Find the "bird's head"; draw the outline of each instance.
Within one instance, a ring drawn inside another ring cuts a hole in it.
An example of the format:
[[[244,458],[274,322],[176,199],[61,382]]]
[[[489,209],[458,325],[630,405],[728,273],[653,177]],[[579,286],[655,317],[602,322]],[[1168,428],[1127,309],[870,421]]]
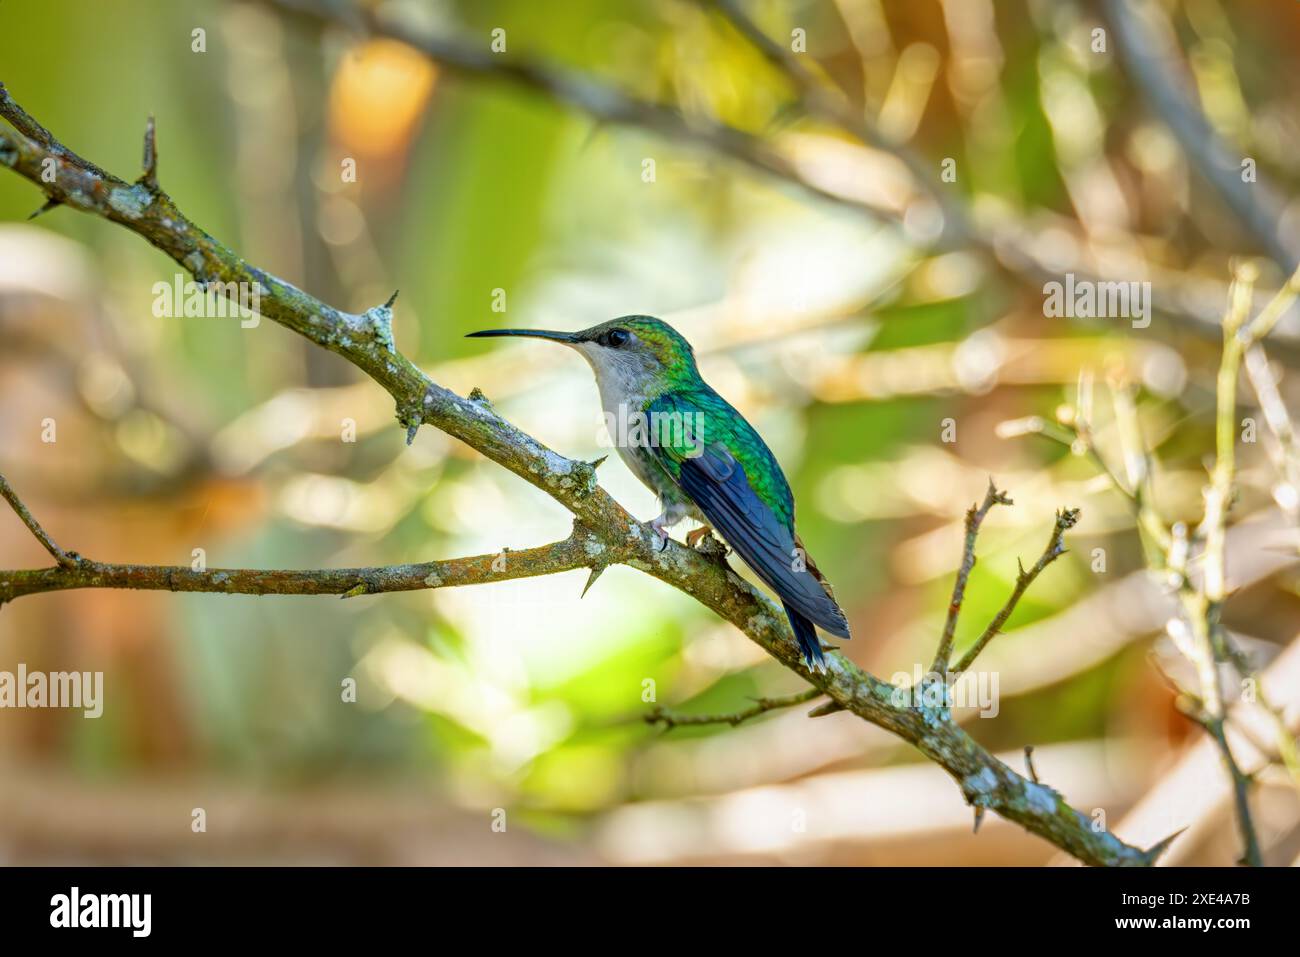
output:
[[[532,329],[487,330],[471,333],[468,337],[531,337],[555,341],[575,349],[588,360],[602,388],[612,387],[616,393],[652,395],[661,390],[698,377],[692,348],[685,338],[664,321],[650,316],[633,315],[610,320],[574,333]]]

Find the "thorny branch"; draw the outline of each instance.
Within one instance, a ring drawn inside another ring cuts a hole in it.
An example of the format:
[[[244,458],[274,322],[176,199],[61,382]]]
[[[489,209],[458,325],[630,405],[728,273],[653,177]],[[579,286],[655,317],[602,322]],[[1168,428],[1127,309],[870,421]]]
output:
[[[741,630],[769,654],[831,699],[832,703],[908,741],[958,782],[966,800],[981,813],[990,809],[1047,840],[1089,865],[1150,866],[1164,849],[1165,842],[1145,850],[1125,844],[1109,832],[1094,830],[1092,819],[1072,807],[1056,791],[1023,777],[982,747],[951,719],[948,711],[899,702],[908,696],[832,651],[826,673],[810,673],[804,665],[784,617],[771,601],[723,564],[672,541],[660,549],[657,534],[634,519],[597,484],[594,465],[563,457],[501,418],[483,397],[462,398],[434,382],[398,351],[391,332],[391,302],[357,315],[338,310],[248,263],[190,221],[158,185],[154,168],[132,185],[67,151],[18,106],[0,85],[0,113],[15,129],[0,129],[0,163],[32,182],[51,200],[122,225],[173,258],[203,284],[216,284],[228,296],[241,283],[260,283],[262,314],[353,364],[393,396],[399,420],[411,438],[422,423],[439,428],[551,496],[569,511],[582,529],[580,556],[572,546],[549,546],[568,556],[561,560],[544,548],[528,554],[541,565],[599,568],[615,562],[634,567],[686,593]],[[190,579],[183,569],[141,569],[80,560],[37,571],[0,571],[0,603],[22,594],[76,587],[112,587],[132,579],[169,588],[221,591],[215,570]],[[366,582],[408,584],[416,573],[408,568],[386,581],[376,569],[289,573],[241,572],[234,580],[263,594],[302,593],[310,581],[328,581],[348,595]],[[479,558],[417,566],[428,574],[460,575],[461,583],[493,580]],[[51,159],[57,174],[50,183],[40,173]]]
[[[26,570],[0,570],[0,604],[31,594],[87,588],[98,588],[254,595],[338,595],[344,598],[383,593],[463,586],[554,574],[590,566],[592,549],[604,548],[598,535],[575,521],[571,535],[562,541],[534,548],[446,560],[377,567],[295,570],[213,568],[200,571],[188,566],[158,566],[105,563],[67,554],[67,561],[54,568]]]
[[[975,548],[979,531],[983,521],[995,504],[1012,505],[1012,501],[1005,493],[998,490],[990,479],[984,500],[980,506],[972,505],[966,514],[963,556],[959,567],[940,642],[931,671],[940,674],[946,672],[950,660],[956,628],[968,580],[976,562]]]
[[[1025,592],[1044,569],[1066,551],[1063,540],[1065,532],[1078,522],[1079,509],[1062,509],[1057,513],[1053,530],[1044,552],[1028,571],[1019,565],[1017,577],[1012,593],[985,630],[952,670],[952,674],[958,675],[970,668],[976,658],[1000,630],[1010,617]]]

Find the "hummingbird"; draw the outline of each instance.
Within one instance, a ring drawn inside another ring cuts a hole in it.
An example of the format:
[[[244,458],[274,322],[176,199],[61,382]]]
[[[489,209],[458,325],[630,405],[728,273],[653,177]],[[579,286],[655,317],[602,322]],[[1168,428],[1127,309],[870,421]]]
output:
[[[713,529],[780,599],[808,668],[826,671],[825,659],[815,626],[843,639],[850,638],[848,621],[814,562],[808,557],[796,532],[794,500],[788,482],[772,451],[746,419],[701,378],[691,344],[665,321],[651,316],[629,315],[573,333],[534,329],[495,329],[469,333],[469,337],[534,337],[560,343],[580,352],[594,372],[607,423],[621,423],[610,431],[620,457],[637,478],[658,496],[663,511],[649,523],[666,547],[669,528],[688,516],[704,526],[687,535],[690,547]]]

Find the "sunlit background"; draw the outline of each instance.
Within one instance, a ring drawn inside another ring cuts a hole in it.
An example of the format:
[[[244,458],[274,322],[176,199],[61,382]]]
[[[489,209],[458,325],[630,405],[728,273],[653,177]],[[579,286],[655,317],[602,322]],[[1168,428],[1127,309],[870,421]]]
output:
[[[192,219],[250,261],[339,307],[359,312],[397,290],[396,345],[450,389],[481,388],[506,417],[565,455],[590,459],[608,451],[590,372],[572,352],[539,343],[465,341],[464,332],[503,325],[576,329],[628,312],[663,316],[695,343],[704,377],[754,423],[781,460],[798,500],[800,531],[854,625],[847,655],[886,680],[932,658],[960,554],[962,515],[993,475],[1016,502],[989,517],[958,638],[969,644],[1005,599],[1017,567],[1042,551],[1056,507],[1082,507],[1069,554],[1045,573],[981,661],[999,682],[997,717],[959,713],[977,739],[1018,768],[1030,744],[1038,776],[1121,837],[1146,846],[1187,826],[1168,863],[1231,864],[1239,854],[1227,777],[1156,666],[1178,667],[1163,635],[1172,603],[1144,562],[1130,511],[1086,456],[1006,424],[1071,404],[1080,374],[1134,383],[1144,434],[1161,458],[1156,488],[1165,518],[1198,521],[1212,433],[1219,316],[1232,261],[1258,256],[1264,289],[1283,279],[1137,90],[1114,44],[1094,53],[1094,5],[1044,0],[820,0],[747,6],[779,43],[805,30],[808,62],[875,128],[912,151],[976,223],[1037,256],[1037,273],[961,241],[934,247],[937,212],[899,160],[791,107],[797,89],[704,2],[388,2],[416,30],[486,51],[494,28],[506,29],[507,55],[561,64],[602,85],[751,131],[832,199],[636,125],[607,125],[506,80],[456,74],[402,43],[280,12],[269,2],[50,2],[0,6],[0,81],[68,147],[129,180],[137,176],[145,117],[157,117],[160,184]],[[693,600],[631,569],[613,568],[580,600],[586,572],[483,586],[339,600],[91,591],[29,596],[0,610],[0,669],[103,670],[104,717],[50,710],[0,711],[0,862],[1059,864],[1054,847],[997,818],[976,833],[955,782],[904,744],[847,713],[811,719],[798,707],[740,725],[661,731],[642,721],[654,704],[696,713],[739,711],[755,696],[799,691],[801,681]],[[571,518],[544,494],[429,427],[407,448],[389,397],[352,367],[269,321],[156,318],[153,283],[174,281],[176,264],[121,227],[62,208],[25,222],[43,200],[29,182],[0,174],[0,468],[60,545],[100,560],[146,563],[285,568],[390,564],[522,548],[564,538]],[[1295,235],[1300,7],[1171,0],[1160,5],[1212,129],[1271,181]],[[1243,445],[1226,620],[1292,719],[1300,709],[1300,600],[1289,494],[1262,438]],[[1168,297],[1149,325],[1044,317],[1042,281],[1072,269],[1154,284]],[[1274,764],[1259,774],[1255,810],[1268,862],[1289,865],[1300,855],[1300,803],[1287,772]],[[40,567],[46,554],[7,510],[0,518],[0,567]],[[612,457],[601,483],[639,518],[658,512],[650,494]],[[1294,394],[1298,329],[1285,320],[1272,355]],[[1098,443],[1118,450],[1108,403],[1097,400]]]

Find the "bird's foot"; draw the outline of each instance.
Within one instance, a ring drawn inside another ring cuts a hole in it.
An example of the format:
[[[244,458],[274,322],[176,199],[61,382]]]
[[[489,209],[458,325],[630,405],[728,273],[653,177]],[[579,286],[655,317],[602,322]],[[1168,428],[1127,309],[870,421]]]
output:
[[[693,530],[686,535],[686,544],[692,548],[696,547],[700,540],[712,533],[712,527],[705,525]]]
[[[713,534],[713,530],[707,526],[689,533],[686,538],[687,543],[699,554],[712,561],[726,567],[726,560],[731,551],[725,543]]]
[[[657,550],[661,551],[667,548],[667,543],[670,536],[667,526],[669,524],[667,513],[657,517],[650,522],[650,527],[658,538],[660,543]]]

